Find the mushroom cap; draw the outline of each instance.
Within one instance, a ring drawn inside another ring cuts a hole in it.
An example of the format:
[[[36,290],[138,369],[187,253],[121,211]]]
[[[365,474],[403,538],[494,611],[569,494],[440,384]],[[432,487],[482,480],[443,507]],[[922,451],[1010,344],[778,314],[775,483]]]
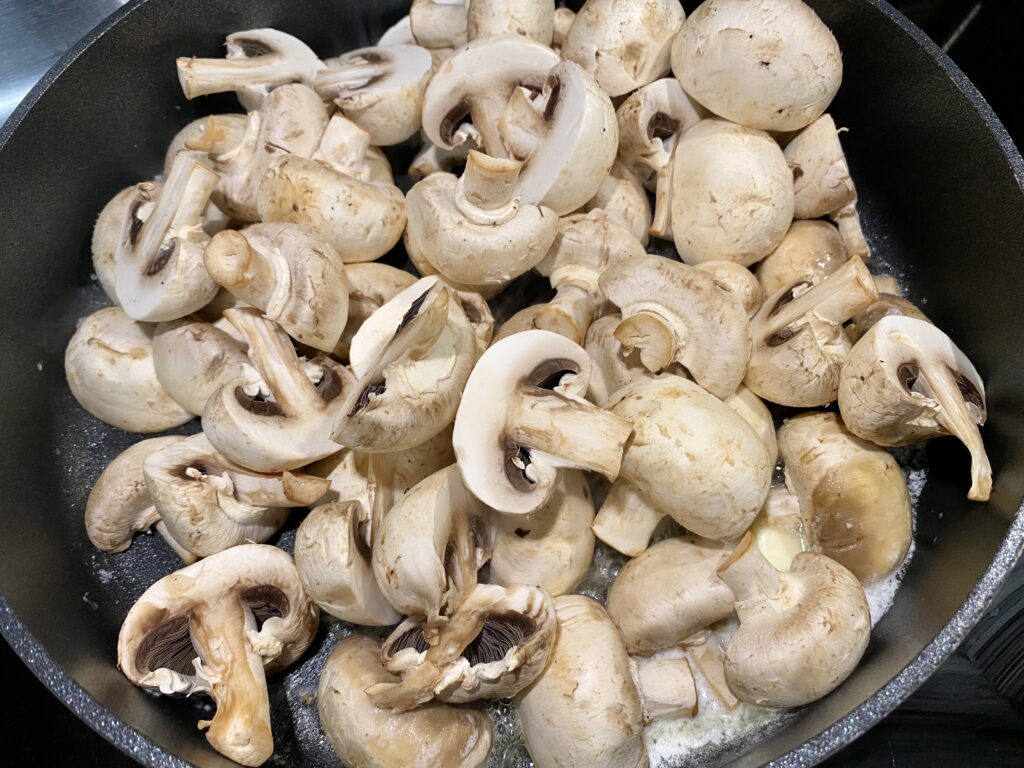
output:
[[[726,555],[721,543],[691,538],[673,538],[658,542],[624,565],[609,589],[606,605],[607,612],[620,631],[627,650],[632,654],[648,655],[677,645],[697,632],[730,615],[733,610],[734,597],[729,587],[716,576],[716,568]]]
[[[609,96],[616,97],[629,93],[663,75],[669,70],[672,42],[682,23],[685,14],[678,0],[656,0],[640,3],[624,3],[613,0],[587,0],[577,13],[562,45],[562,56],[580,65],[594,76]]]
[[[737,298],[749,316],[753,316],[761,306],[764,294],[761,286],[754,274],[748,269],[734,262],[728,261],[706,261],[695,265],[700,269],[711,274],[718,284]]]
[[[409,12],[410,31],[416,43],[429,49],[448,48],[465,44],[467,33],[467,17],[466,0],[413,0]]]
[[[140,183],[124,188],[108,202],[101,211],[94,225],[91,243],[91,251],[93,270],[104,292],[114,304],[118,303],[115,286],[115,254],[121,234],[122,224],[135,197],[139,191]],[[162,188],[163,182],[143,182],[151,185],[156,195]]]
[[[636,382],[614,394],[604,407],[631,423],[635,432],[622,460],[621,476],[641,490],[655,505],[693,533],[710,539],[727,540],[741,535],[750,525],[766,498],[771,480],[772,468],[764,442],[747,422],[730,407],[696,384],[676,376],[663,375],[652,381]]]
[[[758,434],[762,439],[768,451],[770,463],[774,466],[778,458],[778,451],[776,431],[773,416],[765,404],[759,397],[746,387],[741,385],[735,392],[723,401],[743,418]]]
[[[652,219],[651,207],[643,186],[630,170],[617,160],[595,194],[579,211],[586,213],[601,209],[611,221],[626,229],[641,245],[646,246],[649,241],[649,231]]]
[[[630,661],[621,637],[602,606],[587,596],[565,595],[554,600],[558,630],[549,664],[536,681],[514,701],[526,745],[535,764],[545,766],[587,766],[591,768],[642,768],[649,763],[643,737],[643,713],[639,694],[630,667]]]
[[[410,45],[416,44],[412,33],[410,16],[407,14],[401,18],[387,29],[382,34],[376,43],[377,46]]]
[[[226,151],[239,145],[244,139],[249,123],[248,116],[244,114],[228,113],[203,116],[192,121],[178,131],[172,140],[165,154],[163,170],[164,177],[169,175],[176,155],[183,150],[206,153],[216,153]]]
[[[801,131],[786,144],[784,155],[794,178],[794,216],[799,219],[811,219],[832,214],[857,201],[857,195],[839,139],[839,134],[833,119],[830,115],[824,114]]]
[[[331,355],[344,360],[348,358],[351,339],[359,328],[373,312],[404,289],[416,282],[416,277],[409,272],[389,265],[375,262],[361,262],[346,265],[346,277],[349,285],[348,302],[348,318],[340,339]]]
[[[317,700],[320,722],[337,756],[348,765],[384,768],[483,768],[488,762],[492,739],[491,718],[479,709],[446,705],[435,701],[408,712],[400,713],[373,705],[364,691],[378,684],[396,683],[399,679],[384,668],[380,660],[380,644],[372,638],[360,635],[350,635],[340,642],[327,658],[320,680]]]
[[[783,239],[793,219],[793,180],[781,149],[767,133],[716,119],[709,119],[692,126],[675,146],[672,174],[671,209],[672,236],[681,259],[690,264],[713,260],[730,260],[747,267],[771,253]]]
[[[146,433],[160,432],[181,425],[192,419],[193,414],[179,404],[161,387],[154,368],[152,336],[153,325],[134,322],[118,307],[107,307],[83,319],[66,347],[64,365],[69,387],[78,402],[90,413],[105,422],[126,431]]]
[[[507,33],[515,33],[545,45],[551,45],[554,32],[555,9],[553,0],[467,0],[467,39],[472,40]]]
[[[753,3],[742,0],[705,0],[683,23],[673,42],[671,56],[673,72],[690,95],[714,113],[737,123],[763,130],[790,131],[803,128],[826,110],[839,88],[842,77],[842,60],[839,46],[832,34],[811,8],[799,0],[763,0]]]
[[[793,221],[785,236],[776,249],[760,262],[756,271],[756,275],[763,288],[764,296],[770,296],[802,280],[816,283],[833,273],[848,260],[849,256],[837,229],[829,222],[817,220]]]

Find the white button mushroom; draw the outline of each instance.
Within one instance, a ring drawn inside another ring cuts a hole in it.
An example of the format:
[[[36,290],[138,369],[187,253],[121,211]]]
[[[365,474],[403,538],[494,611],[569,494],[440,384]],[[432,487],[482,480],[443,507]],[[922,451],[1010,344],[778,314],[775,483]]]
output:
[[[368,637],[352,634],[340,642],[327,658],[319,683],[317,705],[321,725],[337,755],[347,765],[374,768],[483,768],[487,765],[492,743],[492,725],[490,717],[479,709],[453,706],[431,702],[409,712],[399,713],[372,704],[364,691],[376,685],[393,683],[398,680],[380,664],[380,642]]]
[[[762,439],[768,451],[770,463],[774,466],[778,457],[778,451],[775,424],[771,413],[763,401],[748,388],[741,385],[735,392],[723,401],[746,421]]]
[[[764,293],[759,282],[751,271],[732,261],[706,261],[695,265],[700,269],[711,274],[718,284],[738,299],[749,316],[753,316],[760,307],[763,302]]]
[[[163,182],[143,182],[129,187],[122,190],[104,206],[95,223],[91,241],[91,253],[93,270],[103,290],[114,305],[118,303],[115,284],[115,256],[121,236],[123,223],[133,202],[138,194],[143,192],[154,197],[159,197]]]
[[[713,633],[702,644],[687,647],[687,657],[695,667],[712,695],[726,711],[731,711],[738,706],[739,700],[730,689],[726,679],[725,668],[725,654],[718,637]]]
[[[431,143],[429,139],[421,136],[422,143],[419,151],[408,168],[408,175],[414,182],[419,181],[434,173],[439,173],[443,172],[458,175],[465,166],[468,152],[473,149],[480,149],[473,141],[467,141],[452,149],[443,149]]]
[[[559,52],[575,18],[575,11],[566,7],[558,7],[554,9],[553,22],[553,31],[551,44],[554,49]]]
[[[349,286],[348,301],[348,317],[342,334],[331,355],[343,361],[347,361],[352,337],[370,315],[386,302],[403,290],[416,282],[416,277],[407,271],[377,262],[360,262],[346,265],[345,274]]]
[[[618,390],[636,381],[643,379],[653,379],[655,375],[649,372],[640,361],[640,352],[637,348],[627,354],[623,346],[613,333],[623,320],[620,315],[612,314],[597,319],[588,329],[585,348],[593,363],[593,370],[588,387],[588,398],[597,405],[602,405]]]
[[[207,153],[217,153],[226,151],[240,144],[244,140],[249,120],[248,115],[229,113],[209,115],[193,120],[176,133],[165,154],[163,173],[165,178],[169,175],[178,152],[186,150]]]
[[[858,341],[848,358],[839,382],[839,404],[845,423],[854,434],[883,446],[904,445],[942,435],[955,435],[971,453],[971,485],[968,498],[978,501],[988,501],[992,485],[992,472],[979,429],[985,422],[987,414],[984,383],[971,362],[946,334],[927,321],[911,317],[892,316],[882,318]]]
[[[593,197],[579,210],[584,214],[596,210],[602,210],[609,219],[627,230],[645,247],[649,241],[649,231],[652,220],[652,214],[646,191],[631,171],[617,160]]]
[[[456,47],[467,43],[467,21],[466,0],[412,0],[409,12],[410,29],[415,42],[421,46],[432,49]]]
[[[857,314],[847,328],[847,332],[851,340],[855,344],[882,318],[890,316],[900,316],[913,318],[930,323],[929,318],[913,303],[894,294],[884,293],[879,286],[879,278],[875,275],[875,284],[879,291],[879,300]]]
[[[467,14],[467,39],[472,40],[507,33],[514,33],[546,45],[551,45],[554,31],[555,0],[466,0]]]
[[[318,610],[304,593],[289,554],[269,545],[243,544],[170,574],[152,585],[133,605],[122,625],[118,641],[118,666],[132,683],[158,694],[184,696],[196,694],[211,696],[218,707],[212,719],[198,722],[211,745],[225,756],[245,766],[259,766],[271,757],[274,748],[265,673],[285,668],[299,658],[310,645],[318,627]]]
[[[673,72],[689,94],[714,113],[735,122],[763,130],[788,131],[803,128],[827,109],[839,88],[842,77],[842,59],[837,41],[811,8],[799,0],[705,0],[683,23],[673,43],[671,54]]]
[[[118,307],[110,307],[97,311],[83,320],[68,343],[64,360],[65,372],[71,392],[82,407],[100,420],[126,431],[148,433],[163,431],[183,424],[192,419],[193,414],[173,399],[160,385],[153,363],[153,325],[134,322]]]
[[[834,272],[850,258],[836,228],[825,220],[793,221],[781,243],[757,265],[756,274],[766,296],[770,296],[802,280],[817,283]]]
[[[742,700],[763,706],[780,707],[802,706],[823,697],[846,679],[860,660],[869,642],[871,620],[864,590],[851,572],[826,556],[806,551],[795,556],[790,571],[779,573],[761,554],[748,533],[717,572],[735,594],[740,627],[728,643],[725,662],[726,680],[731,691]]]
[[[555,485],[559,468],[572,467],[599,472],[612,480],[618,475],[622,452],[631,431],[628,421],[600,410],[583,399],[593,364],[583,349],[562,336],[547,331],[535,330],[512,335],[491,346],[482,356],[468,379],[456,417],[453,444],[463,478],[468,489],[489,507],[507,514],[527,514],[538,509],[549,497]]]

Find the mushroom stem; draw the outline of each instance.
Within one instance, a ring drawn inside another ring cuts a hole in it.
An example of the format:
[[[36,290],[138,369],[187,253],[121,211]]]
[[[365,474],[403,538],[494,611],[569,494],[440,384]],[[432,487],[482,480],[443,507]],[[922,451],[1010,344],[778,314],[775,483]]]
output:
[[[820,319],[832,324],[843,324],[878,298],[871,274],[861,259],[854,256],[827,278],[784,304],[778,305],[768,320],[772,332],[780,331],[810,312]]]
[[[258,85],[287,83],[295,79],[299,73],[293,60],[278,53],[271,53],[262,56],[226,59],[179,57],[176,62],[181,86],[185,97],[190,100],[199,96],[235,90],[247,85]]]
[[[186,140],[185,149],[206,153],[212,155],[220,155],[238,146],[238,136],[224,116],[211,115],[204,121],[202,132],[197,136],[192,137]],[[253,112],[252,117],[258,124],[259,112]]]
[[[573,333],[570,337],[575,343],[583,345],[585,334],[597,312],[596,302],[592,294],[581,286],[564,284],[559,286],[556,295],[550,302],[539,309],[534,321],[535,327],[553,330],[560,329],[571,329]]]
[[[482,144],[488,156],[496,158],[507,158],[509,154],[502,136],[499,130],[499,121],[506,108],[507,104],[504,94],[478,94],[473,97],[470,106],[470,114],[472,125],[479,136],[478,144]]]
[[[739,700],[731,690],[728,685],[725,674],[725,654],[717,638],[712,636],[699,646],[687,649],[688,656],[693,662],[712,694],[725,709],[731,711],[739,704]]]
[[[747,531],[732,554],[717,568],[717,574],[732,590],[736,597],[737,611],[741,622],[745,620],[743,602],[765,597],[770,598],[777,596],[781,589],[781,583],[778,572],[763,555],[754,543],[753,536]]]
[[[856,200],[841,209],[833,215],[839,234],[848,254],[865,259],[871,254],[865,239],[856,207]]]
[[[364,165],[367,153],[371,145],[369,133],[338,112],[329,121],[318,150],[313,156],[314,160],[324,162],[340,172],[355,176],[355,170]]]
[[[639,349],[641,362],[648,371],[657,372],[667,367],[673,360],[677,344],[677,335],[670,322],[654,310],[641,310],[624,319],[614,331],[614,337],[618,340],[627,356],[635,349]]]
[[[658,172],[655,193],[655,207],[652,222],[650,228],[650,234],[656,237],[668,240],[672,240],[671,217],[672,188],[674,175],[674,160],[675,142],[672,154],[664,167]]]
[[[315,80],[315,90],[323,97],[332,98],[345,96],[351,91],[361,89],[372,83],[375,77],[380,76],[381,68],[379,63],[371,62],[364,56],[354,56],[346,59],[343,65],[322,70],[317,73]]]
[[[519,198],[514,196],[515,187],[522,167],[521,161],[492,157],[471,149],[468,154],[465,171],[455,186],[454,201],[456,206],[472,223],[498,225],[503,224],[515,216],[519,208]]]
[[[245,303],[255,306],[268,307],[279,284],[288,287],[290,275],[286,264],[273,265],[258,250],[251,248],[245,236],[236,230],[224,230],[213,237],[204,254],[204,264],[214,281]]]
[[[602,541],[627,556],[636,557],[646,550],[655,529],[665,515],[659,510],[632,484],[620,479],[611,488],[592,525],[595,535]]]
[[[689,662],[686,658],[660,659],[636,666],[636,681],[641,697],[645,722],[649,722],[658,719],[674,719],[695,716],[698,709],[698,702],[695,681]]]

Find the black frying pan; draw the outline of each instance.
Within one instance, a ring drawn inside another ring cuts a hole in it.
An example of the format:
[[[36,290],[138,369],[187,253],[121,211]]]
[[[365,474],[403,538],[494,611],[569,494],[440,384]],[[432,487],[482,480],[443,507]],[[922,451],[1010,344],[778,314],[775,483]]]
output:
[[[64,381],[62,355],[76,318],[106,303],[90,279],[89,238],[96,212],[121,188],[158,171],[168,142],[177,129],[204,112],[238,110],[230,96],[185,103],[177,84],[173,62],[178,54],[218,55],[227,32],[272,25],[297,35],[326,57],[371,42],[404,12],[402,0],[135,0],[89,34],[43,78],[0,133],[0,360],[0,432],[5,437],[0,455],[0,630],[34,672],[73,710],[107,739],[150,766],[232,765],[209,749],[194,723],[204,715],[198,705],[156,699],[133,687],[114,667],[117,629],[131,602],[155,579],[176,567],[176,559],[157,537],[143,537],[125,555],[97,553],[85,538],[82,520],[86,493],[105,464],[136,438],[106,427],[77,408]],[[861,196],[861,208],[875,255],[898,270],[931,318],[956,339],[988,382],[989,425],[984,434],[995,473],[995,491],[988,505],[966,502],[969,457],[953,439],[934,441],[925,451],[930,471],[918,505],[917,552],[892,609],[875,630],[866,657],[850,679],[831,695],[798,713],[785,727],[741,754],[716,756],[744,766],[773,761],[786,766],[811,764],[855,738],[898,704],[952,652],[984,610],[1015,561],[1024,540],[1024,520],[1016,517],[1024,489],[1024,348],[1018,337],[1019,300],[1024,286],[1024,163],[987,104],[959,70],[914,26],[882,0],[810,0],[843,46],[846,77],[831,113],[852,130],[843,138]],[[315,689],[315,654],[297,673],[270,681],[277,752],[270,765],[331,764],[328,750],[315,738],[315,706],[302,695]],[[313,648],[323,657],[338,635],[323,631]]]

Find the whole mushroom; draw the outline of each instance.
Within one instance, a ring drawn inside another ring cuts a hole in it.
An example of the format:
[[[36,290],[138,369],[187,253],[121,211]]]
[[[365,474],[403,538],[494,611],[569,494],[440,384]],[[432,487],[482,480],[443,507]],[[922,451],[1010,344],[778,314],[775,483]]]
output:
[[[551,45],[554,32],[555,8],[555,0],[466,0],[467,18],[467,39],[472,40],[507,33],[514,33],[545,45]]]
[[[652,214],[650,204],[643,186],[628,168],[617,160],[593,197],[583,205],[579,212],[587,213],[597,210],[603,211],[611,221],[623,227],[645,247],[649,241],[649,232],[652,221]]]

